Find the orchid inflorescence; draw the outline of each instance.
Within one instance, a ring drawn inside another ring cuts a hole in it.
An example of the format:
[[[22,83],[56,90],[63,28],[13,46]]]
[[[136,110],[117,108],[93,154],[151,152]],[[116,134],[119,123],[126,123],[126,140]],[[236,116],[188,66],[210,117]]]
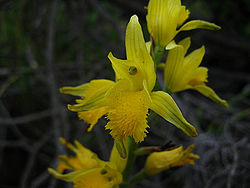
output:
[[[208,75],[207,73],[208,69],[204,67],[199,67],[205,53],[205,48],[204,46],[186,55],[192,40],[188,37],[176,43],[173,38],[181,31],[185,31],[199,28],[204,29],[217,30],[221,28],[213,23],[199,20],[195,20],[184,23],[188,17],[190,13],[185,6],[182,6],[180,0],[150,0],[147,8],[147,24],[151,39],[149,42],[145,42],[141,26],[136,15],[131,17],[126,29],[125,43],[126,51],[126,60],[116,59],[110,51],[108,56],[115,74],[115,81],[100,79],[94,80],[76,87],[64,87],[60,89],[61,93],[80,97],[74,105],[68,105],[69,110],[77,113],[80,119],[90,124],[88,131],[91,131],[100,118],[104,115],[108,121],[105,127],[114,139],[114,144],[109,161],[104,161],[98,158],[96,154],[86,148],[76,141],[74,146],[61,138],[61,142],[74,152],[76,156],[59,156],[60,162],[56,170],[49,169],[50,173],[57,178],[67,181],[73,182],[75,188],[88,187],[110,187],[129,186],[137,182],[146,177],[159,173],[172,167],[179,166],[186,164],[194,164],[194,161],[200,157],[192,153],[194,146],[190,145],[185,151],[181,145],[167,150],[157,149],[149,149],[154,147],[149,147],[137,148],[137,143],[142,142],[149,132],[149,125],[147,120],[148,114],[154,112],[181,130],[187,135],[193,137],[199,136],[196,130],[183,116],[179,108],[171,96],[172,93],[178,92],[189,89],[192,89],[197,91],[225,107],[228,107],[227,102],[219,97],[211,88],[206,85]],[[142,154],[149,154],[146,161],[145,166],[141,171],[129,180],[128,179],[135,157]],[[164,75],[165,87],[162,92],[156,86],[156,68],[164,70]],[[162,62],[164,52],[168,52],[166,60]],[[64,174],[64,170],[70,170],[70,173]]]

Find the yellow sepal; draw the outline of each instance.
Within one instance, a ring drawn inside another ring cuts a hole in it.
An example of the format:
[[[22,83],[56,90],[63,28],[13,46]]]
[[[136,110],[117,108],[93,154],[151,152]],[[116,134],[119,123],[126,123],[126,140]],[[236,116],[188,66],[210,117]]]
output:
[[[186,38],[182,40],[177,44],[182,46],[184,51],[183,52],[185,56],[191,44],[191,38],[190,37],[186,37]]]
[[[180,110],[170,95],[162,91],[158,91],[156,92],[152,92],[152,96],[151,94],[152,99],[152,103],[150,107],[152,110],[174,125],[178,128],[182,130],[183,132],[189,136],[195,137],[199,135],[198,134],[196,130],[191,124],[186,121],[182,114]]]
[[[127,59],[137,64],[137,65],[134,66],[138,66],[142,69],[145,79],[147,82],[149,90],[151,91],[155,85],[156,75],[154,67],[154,63],[147,49],[145,42],[140,24],[136,15],[133,15],[130,20],[130,21],[127,26],[126,33],[125,42]]]
[[[89,86],[89,83],[87,83],[74,87],[64,87],[60,88],[60,92],[64,94],[67,94],[75,96],[84,96],[84,95],[86,92]]]
[[[103,87],[96,88],[95,92],[90,96],[85,98],[81,102],[81,103],[73,105],[68,105],[68,109],[74,112],[78,112],[92,110],[100,108],[106,105],[105,100],[105,95],[108,90],[112,87],[114,83],[112,81],[112,84],[106,85],[101,86]]]
[[[176,81],[180,79],[179,78],[183,76],[181,73],[184,61],[184,50],[183,46],[179,45],[175,45],[169,52],[166,62],[164,70],[165,87],[167,90],[168,91],[172,92],[176,91],[174,89],[176,86]]]
[[[208,21],[197,20],[194,20],[190,21],[183,25],[177,32],[184,31],[186,31],[196,29],[204,29],[213,30],[217,31],[215,30],[220,30],[221,28],[221,27],[213,23],[207,22]]]
[[[195,90],[196,90],[209,98],[215,102],[227,108],[229,107],[229,106],[226,100],[221,99],[214,91],[214,90],[204,84],[202,85],[198,85],[192,88]]]

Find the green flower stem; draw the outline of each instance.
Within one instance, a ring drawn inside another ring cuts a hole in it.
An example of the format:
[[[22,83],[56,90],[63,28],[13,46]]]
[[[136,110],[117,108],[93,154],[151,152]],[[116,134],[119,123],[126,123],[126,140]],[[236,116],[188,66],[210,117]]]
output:
[[[128,183],[121,184],[120,187],[121,188],[130,188],[134,185],[138,183],[144,179],[148,177],[146,174],[144,169],[143,169],[140,171],[134,176],[132,178]]]
[[[128,185],[130,186],[138,183],[144,179],[148,177],[146,174],[144,169],[143,169],[140,171],[134,176],[133,177],[129,182]]]
[[[134,185],[138,183],[144,179],[148,177],[146,174],[144,169],[143,169],[140,171],[134,176],[132,178],[129,182],[125,183],[120,185],[120,188],[130,188]]]
[[[153,54],[152,56],[156,67],[159,66],[157,65],[161,63],[160,62],[165,51],[164,47],[160,46],[161,45],[156,45],[154,49]]]
[[[136,154],[135,156],[134,152],[137,148],[137,144],[135,142],[133,138],[129,137],[128,140],[129,138],[128,143],[128,157],[127,164],[123,172],[123,180],[126,181],[128,179],[134,164],[136,158]]]
[[[164,91],[169,94],[171,95],[173,93],[171,92],[166,88],[165,87]]]

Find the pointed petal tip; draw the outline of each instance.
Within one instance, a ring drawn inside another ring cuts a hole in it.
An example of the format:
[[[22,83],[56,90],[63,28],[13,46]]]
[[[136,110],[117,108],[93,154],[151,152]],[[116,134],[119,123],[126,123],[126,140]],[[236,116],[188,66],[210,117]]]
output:
[[[112,57],[113,56],[112,52],[109,52],[108,54],[108,58]]]
[[[84,105],[80,104],[72,105],[68,104],[67,106],[68,110],[72,111],[73,112],[80,112],[88,110],[82,106]]]
[[[205,51],[205,46],[203,44],[200,49],[201,53],[202,55],[203,53],[203,57],[204,57],[206,50]],[[202,60],[201,59],[201,61],[202,61]]]
[[[176,47],[178,47],[178,46],[173,39],[172,41],[168,43],[165,47],[165,50],[170,50]]]
[[[60,137],[59,140],[62,144],[66,143],[66,140],[62,137]]]
[[[60,91],[60,93],[64,94],[65,90],[65,87],[63,87],[59,89]]]
[[[189,130],[184,130],[186,131],[183,130],[186,134],[187,135],[191,137],[197,137],[198,135],[197,131],[194,126],[188,123],[187,122],[188,126],[186,127],[189,127]]]
[[[187,40],[190,44],[191,42],[191,37],[187,37],[183,40]]]
[[[224,99],[221,103],[222,106],[226,108],[229,108],[230,107],[227,101],[225,100]]]
[[[221,27],[213,23],[209,23],[211,24],[211,27],[208,29],[216,31],[221,29]]]
[[[132,17],[131,15],[130,21],[138,21],[138,17],[135,13]]]
[[[67,106],[68,110],[72,111],[73,112],[79,112],[79,111],[75,105],[72,105],[68,104]]]
[[[214,29],[216,30],[220,30],[221,28],[221,27],[215,24],[213,25],[215,25]]]
[[[193,137],[197,137],[198,135],[198,134],[195,128],[193,133],[192,131],[191,137],[192,136]]]
[[[112,53],[113,52],[109,52],[108,56],[107,56],[111,63],[112,63],[112,60],[114,57]]]
[[[90,132],[92,131],[94,126],[89,126],[91,127],[88,127],[87,131]]]
[[[48,168],[49,175],[50,174],[55,176],[57,174],[55,170],[51,168]]]
[[[69,110],[72,110],[72,107],[73,105],[68,104],[67,107]]]

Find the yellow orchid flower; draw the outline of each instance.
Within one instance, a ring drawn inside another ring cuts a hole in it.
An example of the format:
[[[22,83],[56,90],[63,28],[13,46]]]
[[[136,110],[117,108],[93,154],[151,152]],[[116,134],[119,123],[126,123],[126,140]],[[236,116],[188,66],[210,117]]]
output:
[[[91,128],[103,114],[107,114],[107,118],[109,121],[106,126],[113,138],[120,141],[130,136],[137,142],[143,141],[146,136],[148,125],[146,120],[149,108],[170,122],[183,131],[189,136],[197,136],[197,133],[194,127],[186,121],[178,107],[170,95],[162,91],[158,91],[152,92],[155,85],[156,77],[153,60],[147,50],[140,24],[136,15],[133,15],[130,20],[127,27],[125,41],[127,60],[121,60],[116,58],[110,53],[108,56],[112,64],[116,77],[116,83],[108,80],[94,80],[89,83],[76,87],[65,87],[61,89],[62,93],[74,95],[83,97],[82,99],[77,101],[78,104],[68,106],[69,109],[79,113],[79,117],[91,124]]]
[[[201,29],[219,30],[220,27],[212,23],[200,20],[193,20],[188,22],[182,26],[181,26],[186,20],[189,16],[190,12],[186,8],[186,7],[181,5],[181,0],[150,0],[147,8],[148,12],[147,17],[146,16],[147,22],[148,30],[150,34],[153,38],[156,44],[165,47],[180,31],[184,31],[196,29],[200,28]]]
[[[210,87],[206,86],[207,79],[208,75],[208,69],[204,67],[199,67],[205,53],[205,49],[204,46],[194,51],[187,55],[186,54],[191,42],[189,36],[181,41],[177,45],[173,42],[166,47],[171,50],[169,51],[164,70],[165,82],[165,87],[167,91],[173,93],[188,89],[192,89],[196,90],[209,98],[225,107],[229,107],[226,101],[221,99],[217,95]]]
[[[59,156],[60,161],[58,166],[56,170],[49,168],[49,173],[59,179],[72,182],[74,183],[74,188],[93,188],[91,187],[100,188],[113,188],[118,187],[122,182],[122,174],[121,174],[125,167],[127,162],[127,158],[123,159],[120,156],[115,145],[112,150],[110,161],[103,161],[98,158],[96,154],[86,148],[76,141],[75,142],[76,147],[66,141],[62,138],[59,140],[64,144],[76,154],[75,156],[69,156],[71,157],[63,156]],[[73,171],[67,174],[63,174],[66,170]],[[125,144],[125,148],[127,151],[127,140]]]
[[[159,152],[154,152],[148,156],[145,166],[145,173],[149,176],[159,173],[172,167],[183,166],[181,165],[188,164],[192,164],[192,166],[195,162],[195,160],[199,159],[199,156],[197,155],[192,153],[192,151],[194,147],[194,145],[190,145],[186,150],[183,150],[183,146],[180,146],[172,150]]]

